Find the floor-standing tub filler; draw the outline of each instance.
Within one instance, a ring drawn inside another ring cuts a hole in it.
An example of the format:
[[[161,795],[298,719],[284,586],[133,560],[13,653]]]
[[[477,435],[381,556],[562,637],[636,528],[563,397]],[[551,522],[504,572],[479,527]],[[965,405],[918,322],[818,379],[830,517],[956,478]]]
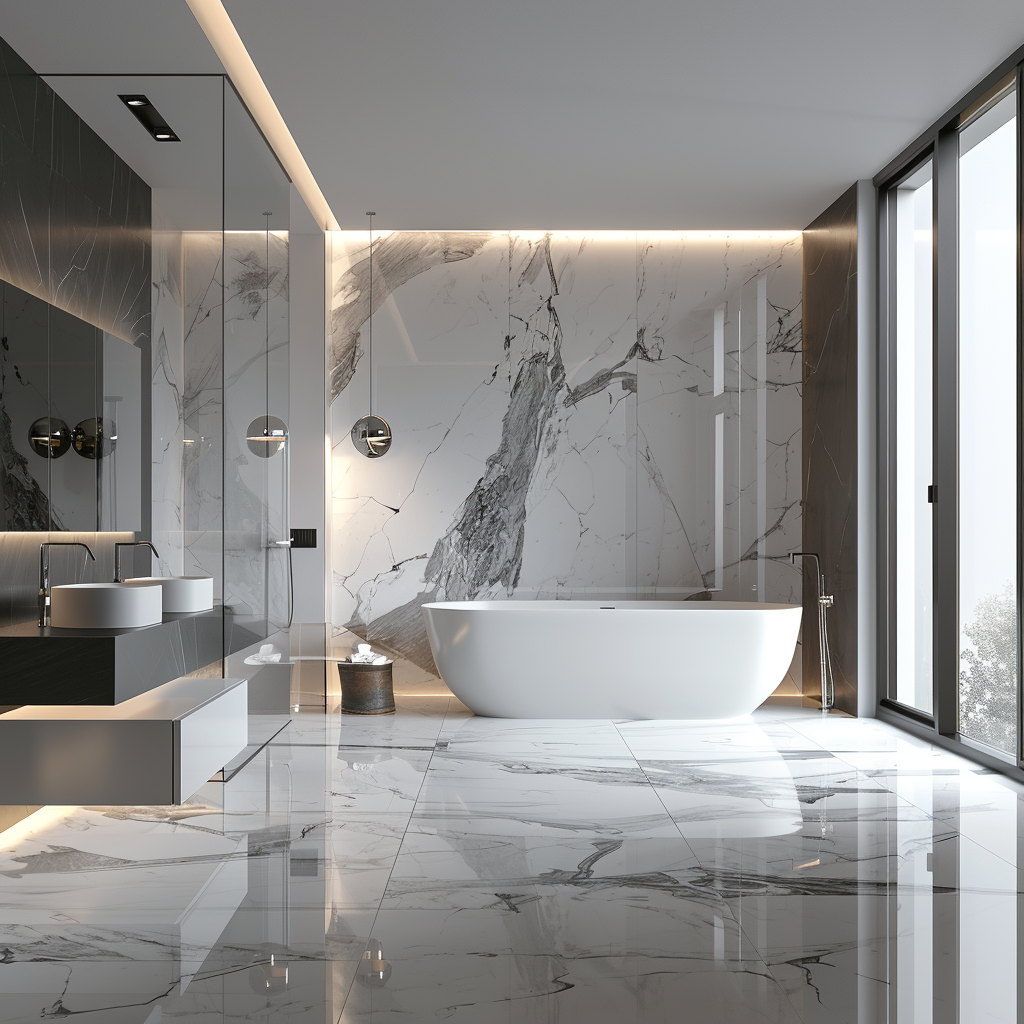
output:
[[[797,605],[735,602],[597,601],[522,601],[434,602],[423,606],[427,634],[439,673],[454,694],[476,714],[493,717],[553,719],[719,719],[748,715],[774,691],[791,665],[803,610]]]

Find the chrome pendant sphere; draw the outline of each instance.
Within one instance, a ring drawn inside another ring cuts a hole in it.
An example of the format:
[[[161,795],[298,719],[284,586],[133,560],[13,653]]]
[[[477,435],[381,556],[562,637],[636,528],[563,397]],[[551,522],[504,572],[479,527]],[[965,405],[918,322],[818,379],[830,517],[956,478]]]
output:
[[[374,415],[367,415],[357,420],[351,431],[351,438],[356,450],[366,457],[371,458],[378,458],[386,454],[392,444],[392,432],[387,422],[381,417]]]
[[[85,459],[96,460],[106,457],[115,450],[117,438],[116,425],[113,421],[106,421],[101,417],[83,419],[72,430],[72,444],[76,452]]]
[[[261,458],[269,459],[284,447],[287,439],[287,427],[283,420],[273,415],[261,415],[251,421],[246,432],[246,440],[249,450],[255,455]]]
[[[70,449],[72,442],[72,433],[68,426],[62,419],[55,417],[42,417],[33,422],[29,430],[28,438],[30,446],[35,453],[44,458],[55,459],[61,457]]]

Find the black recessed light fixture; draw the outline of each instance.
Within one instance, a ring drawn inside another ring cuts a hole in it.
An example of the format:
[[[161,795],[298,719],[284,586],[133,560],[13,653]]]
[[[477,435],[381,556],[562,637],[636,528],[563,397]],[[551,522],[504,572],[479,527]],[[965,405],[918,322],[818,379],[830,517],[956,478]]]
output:
[[[156,141],[163,142],[176,142],[181,141],[145,95],[139,94],[119,94],[119,97],[137,119]]]

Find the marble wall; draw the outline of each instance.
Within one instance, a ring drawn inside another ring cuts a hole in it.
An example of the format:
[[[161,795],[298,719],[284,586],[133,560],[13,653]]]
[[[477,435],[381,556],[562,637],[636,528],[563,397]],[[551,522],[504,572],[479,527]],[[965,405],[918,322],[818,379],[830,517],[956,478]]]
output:
[[[288,551],[277,542],[289,540],[287,491],[288,446],[266,459],[254,454],[246,444],[247,429],[254,418],[268,413],[288,422],[289,382],[288,232],[237,231],[225,233],[224,348],[224,599],[232,614],[226,654],[242,648],[287,623],[289,602]]]
[[[829,644],[835,682],[836,708],[858,714],[858,301],[858,192],[855,184],[804,231],[804,378],[803,443],[804,550],[817,552],[835,605],[829,612]],[[816,622],[817,612],[813,562],[804,566],[804,674],[816,690],[820,676],[817,631],[805,627]]]
[[[135,343],[150,336],[150,187],[0,38],[0,278],[124,340]]]
[[[424,601],[485,598],[640,597],[800,601],[801,580],[785,556],[801,544],[801,249],[800,234],[726,233],[392,232],[374,236],[372,300],[374,411],[388,419],[396,439],[385,459],[365,460],[351,445],[348,431],[369,405],[369,251],[366,233],[333,234],[330,372],[333,510],[332,620],[335,626],[350,628],[434,671],[419,609]]]
[[[151,188],[94,133],[1,38],[0,41],[0,279],[100,330],[109,339],[134,345],[143,374],[148,374],[150,353]],[[4,521],[33,533],[0,532],[0,623],[33,617],[39,541],[72,539],[67,530],[112,528],[115,516],[96,508],[89,525],[70,514],[70,498],[54,511],[52,495],[30,485],[29,464],[14,442],[10,419],[0,409],[0,471],[8,510],[17,510]],[[106,554],[119,534],[83,533],[83,537],[104,556],[77,578],[92,581],[109,578]],[[122,459],[122,497],[134,485],[148,496],[148,466],[125,465]],[[149,503],[144,497],[140,512],[127,517],[148,527]],[[84,468],[76,462],[53,464],[64,475]],[[4,359],[4,378],[13,385],[18,371]],[[149,406],[134,411],[145,424]]]
[[[267,409],[288,421],[288,233],[271,231],[270,236],[262,232],[172,231],[154,230],[154,298],[153,433],[154,537],[166,572],[214,576],[216,595],[230,610],[227,632],[228,652],[264,636],[288,620],[287,553],[273,542],[287,538],[286,453],[269,460],[257,459],[244,443],[249,422]],[[268,349],[271,388],[267,392]]]

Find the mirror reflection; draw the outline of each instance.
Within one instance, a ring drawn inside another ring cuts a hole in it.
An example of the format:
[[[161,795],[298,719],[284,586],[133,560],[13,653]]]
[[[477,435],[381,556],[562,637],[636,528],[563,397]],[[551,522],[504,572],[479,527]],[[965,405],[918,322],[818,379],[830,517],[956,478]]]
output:
[[[143,422],[143,337],[138,344],[129,343],[11,284],[0,281],[0,488],[3,496],[0,531],[133,531],[142,528],[143,454],[147,447]]]

